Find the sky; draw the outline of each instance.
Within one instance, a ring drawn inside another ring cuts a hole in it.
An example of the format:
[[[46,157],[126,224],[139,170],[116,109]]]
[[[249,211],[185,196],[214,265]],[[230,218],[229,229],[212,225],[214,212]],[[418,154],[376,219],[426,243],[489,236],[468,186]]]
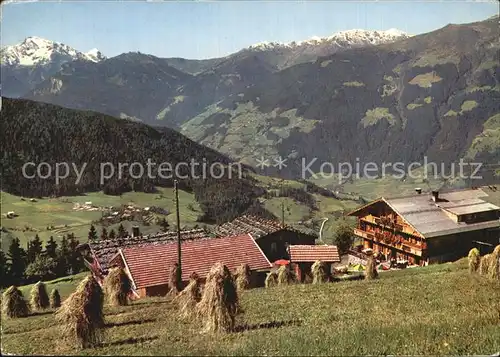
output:
[[[498,1],[439,1],[435,2],[397,1],[376,2],[338,1],[135,1],[128,0],[96,1],[47,1],[19,0],[1,4],[1,47],[19,43],[29,36],[36,36],[63,43],[84,52],[97,47],[105,56],[111,57],[125,52],[136,51],[162,57],[180,57],[194,59],[221,57],[253,44],[265,41],[287,42],[305,40],[315,36],[325,37],[339,31],[353,29],[384,30],[396,28],[411,34],[425,33],[442,27],[450,23],[458,24],[483,20],[498,13]]]

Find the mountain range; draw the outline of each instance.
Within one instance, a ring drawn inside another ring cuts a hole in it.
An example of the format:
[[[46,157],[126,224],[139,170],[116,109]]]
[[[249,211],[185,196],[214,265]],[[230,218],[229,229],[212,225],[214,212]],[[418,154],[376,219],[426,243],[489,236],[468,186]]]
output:
[[[300,175],[301,158],[318,159],[311,171],[318,171],[321,162],[383,161],[421,161],[424,157],[447,164],[462,158],[496,164],[500,159],[500,132],[499,37],[498,16],[484,21],[460,25],[451,24],[430,33],[411,36],[396,30],[382,31],[350,30],[327,37],[285,44],[275,43],[256,44],[223,58],[196,60],[177,58],[160,58],[134,51],[110,58],[81,55],[61,63],[43,62],[41,67],[51,69],[42,76],[19,77],[19,68],[30,68],[29,73],[38,73],[38,65],[22,66],[21,60],[6,63],[2,52],[3,95],[17,96],[72,108],[91,110],[156,126],[170,127],[200,143],[251,165],[256,165],[256,156],[280,156],[288,160],[288,166],[281,173],[292,176]],[[11,78],[23,84],[28,90],[22,94]]]
[[[62,43],[50,41],[36,36],[26,38],[21,44],[4,47],[0,52],[3,95],[11,97],[19,97],[26,93],[47,78],[58,72],[65,63],[76,61],[80,61],[96,63],[106,58],[99,50],[93,49],[85,53],[79,51]]]

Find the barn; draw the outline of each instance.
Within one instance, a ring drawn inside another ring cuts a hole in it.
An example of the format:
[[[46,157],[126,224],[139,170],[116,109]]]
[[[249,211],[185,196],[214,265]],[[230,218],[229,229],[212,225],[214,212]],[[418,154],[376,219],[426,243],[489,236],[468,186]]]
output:
[[[251,278],[257,285],[261,282],[265,273],[271,269],[271,264],[254,240],[250,234],[245,234],[236,236],[181,241],[181,273],[183,284],[188,283],[191,273],[197,273],[203,280],[213,265],[218,262],[224,263],[233,273],[240,265],[248,264],[252,274]],[[167,242],[153,245],[134,246],[121,248],[110,260],[110,265],[123,267],[132,282],[134,293],[137,297],[156,296],[162,296],[167,294],[169,290],[169,274],[178,259],[177,242]]]
[[[108,272],[110,259],[116,255],[120,248],[135,247],[147,245],[154,245],[177,240],[177,232],[167,232],[150,235],[141,236],[136,234],[123,238],[110,239],[90,241],[79,246],[78,249],[84,257],[84,262],[98,282],[101,284]],[[190,230],[181,231],[181,240],[195,240],[209,237],[208,232],[203,229],[194,229]]]
[[[332,268],[332,264],[340,262],[340,256],[336,245],[291,245],[289,247],[290,263],[293,265],[297,278],[301,283],[312,279],[311,268],[315,261],[320,261],[326,263],[328,272],[331,272]]]
[[[288,250],[288,246],[293,245],[314,245],[317,235],[312,232],[300,231],[288,225],[283,225],[280,221],[264,219],[259,217],[249,215],[245,215],[237,218],[232,221],[223,224],[217,227],[215,233],[219,237],[249,233],[255,240],[260,248],[271,262],[281,259],[290,259]]]

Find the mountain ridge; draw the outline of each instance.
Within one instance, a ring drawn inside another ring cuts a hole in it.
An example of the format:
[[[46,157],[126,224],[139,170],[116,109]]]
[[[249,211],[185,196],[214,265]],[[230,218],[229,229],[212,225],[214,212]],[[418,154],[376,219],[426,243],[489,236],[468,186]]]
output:
[[[2,86],[2,95],[10,97],[18,97],[22,96],[44,80],[60,71],[63,65],[75,61],[85,61],[96,63],[106,58],[99,50],[93,49],[86,53],[81,52],[69,46],[62,43],[48,40],[35,36],[25,38],[20,44],[5,47],[0,50]]]

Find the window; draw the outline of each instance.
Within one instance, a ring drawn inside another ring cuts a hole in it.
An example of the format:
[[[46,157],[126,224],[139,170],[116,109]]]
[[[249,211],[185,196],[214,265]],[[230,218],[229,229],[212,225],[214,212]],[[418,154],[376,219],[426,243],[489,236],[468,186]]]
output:
[[[272,242],[271,245],[271,251],[272,253],[276,253],[277,251],[277,246],[276,242]]]

